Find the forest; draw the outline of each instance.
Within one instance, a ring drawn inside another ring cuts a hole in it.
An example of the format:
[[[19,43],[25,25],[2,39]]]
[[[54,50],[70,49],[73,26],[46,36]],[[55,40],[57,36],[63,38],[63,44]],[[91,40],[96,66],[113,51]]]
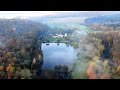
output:
[[[78,12],[70,14],[61,14],[54,16],[44,16],[43,18],[39,17],[30,17],[33,19],[22,19],[18,18],[6,19],[0,18],[0,79],[120,79],[120,23],[120,14],[101,15],[97,15],[93,17],[84,17],[84,24]],[[85,15],[88,16],[90,15]]]
[[[40,79],[49,78],[50,76],[45,77],[48,72],[50,73],[52,71],[44,71],[44,74],[42,74],[42,72],[41,68],[43,64],[43,52],[41,48],[42,42],[47,41],[52,42],[56,40],[57,41],[65,41],[69,39],[67,37],[59,38],[53,38],[53,41],[51,35],[50,34],[54,35],[59,34],[66,34],[64,33],[70,34],[74,31],[72,30],[65,30],[57,28],[53,29],[51,28],[47,25],[40,23],[34,22],[30,20],[24,19],[0,19],[0,79]],[[63,66],[58,66],[58,69],[61,68],[63,73],[64,69],[67,73],[66,69],[68,68],[66,66],[62,67]],[[59,72],[56,76],[56,78],[61,77]],[[56,73],[58,72],[57,67],[56,65],[55,69]],[[65,77],[68,78],[68,76]],[[48,38],[50,38],[51,36],[51,39]]]
[[[78,55],[78,59],[75,64],[74,67],[74,69],[72,73],[72,77],[75,79],[120,79],[120,73],[119,75],[120,70],[119,66],[120,62],[119,64],[120,57],[119,59],[120,49],[119,50],[120,39],[119,22],[119,17],[112,16],[108,17],[104,16],[102,18],[100,17],[102,16],[98,17],[86,19],[87,26],[88,26],[94,31],[92,32],[91,32],[85,37],[81,39],[83,40],[79,40]],[[108,20],[110,21],[107,21]]]
[[[31,21],[27,20],[11,19],[1,19],[0,22],[0,78],[3,79],[24,79],[37,78],[37,76],[39,76],[38,70],[39,71],[41,63],[43,62],[42,57],[42,50],[39,50],[39,48],[41,45],[40,39],[39,41],[37,37],[37,32],[41,31],[42,30],[47,28],[46,25],[35,23]]]

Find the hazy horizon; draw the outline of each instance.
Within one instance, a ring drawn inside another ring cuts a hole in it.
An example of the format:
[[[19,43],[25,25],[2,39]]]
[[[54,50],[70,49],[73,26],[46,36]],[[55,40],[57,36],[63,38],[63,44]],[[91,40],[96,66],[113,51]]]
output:
[[[120,14],[120,11],[0,11],[0,18],[13,18],[20,17],[24,18],[31,17],[36,17],[49,16],[54,15],[52,16],[57,15],[55,16],[59,15],[63,15],[66,14],[70,15],[71,14],[75,14],[76,15],[77,14],[81,16],[79,17],[83,17],[86,16],[84,17],[89,16],[87,17],[92,16],[102,15],[113,14]]]

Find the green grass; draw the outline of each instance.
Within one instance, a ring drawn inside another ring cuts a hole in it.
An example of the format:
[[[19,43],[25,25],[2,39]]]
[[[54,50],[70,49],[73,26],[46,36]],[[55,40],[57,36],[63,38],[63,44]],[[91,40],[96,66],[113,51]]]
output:
[[[79,43],[77,42],[73,42],[72,41],[71,46],[74,46],[72,47],[76,49],[79,48]]]
[[[64,39],[66,38],[58,38],[50,36],[48,39],[50,42],[57,42],[59,40],[61,42],[67,41]]]
[[[77,60],[73,71],[72,74],[73,79],[87,79],[86,72],[86,65],[87,65],[85,61]],[[83,57],[82,59],[84,59]]]

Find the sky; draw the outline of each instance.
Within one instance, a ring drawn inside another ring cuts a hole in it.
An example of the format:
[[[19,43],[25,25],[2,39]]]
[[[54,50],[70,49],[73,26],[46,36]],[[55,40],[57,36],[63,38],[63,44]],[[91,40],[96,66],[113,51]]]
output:
[[[53,15],[57,15],[63,13],[61,14],[68,13],[76,13],[77,12],[83,15],[92,15],[90,16],[95,15],[109,14],[113,14],[114,12],[114,14],[119,13],[120,15],[120,11],[0,11],[0,18],[10,18],[21,17],[25,18],[28,17],[32,17],[30,16],[34,17],[41,16]]]
[[[0,18],[12,18],[20,16],[21,17],[29,17],[32,16],[32,17],[36,16],[34,17],[38,16],[42,16],[51,15],[55,15],[59,13],[63,13],[66,11],[60,11],[62,12],[56,11],[0,11]],[[71,12],[70,10],[69,12]]]

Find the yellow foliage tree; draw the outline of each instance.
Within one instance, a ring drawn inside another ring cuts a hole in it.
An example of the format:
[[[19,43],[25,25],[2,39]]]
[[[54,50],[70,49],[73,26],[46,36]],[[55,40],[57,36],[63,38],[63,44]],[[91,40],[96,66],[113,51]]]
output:
[[[17,60],[17,58],[15,57],[13,57],[13,61],[16,62]]]
[[[103,71],[100,77],[100,79],[110,79],[110,69],[109,62],[106,58],[105,61],[103,63]]]
[[[15,67],[13,67],[10,63],[6,69],[7,72],[9,73],[13,73],[15,71]]]
[[[107,59],[103,62],[104,69],[106,69],[108,67],[109,63]]]
[[[26,52],[25,48],[23,48],[20,50],[20,54],[24,57],[26,56]]]
[[[5,54],[9,57],[12,57],[12,52],[7,52],[7,54]]]
[[[21,70],[21,75],[22,73],[23,78],[28,79],[30,79],[31,75],[32,75],[29,69],[25,68],[24,70]]]

